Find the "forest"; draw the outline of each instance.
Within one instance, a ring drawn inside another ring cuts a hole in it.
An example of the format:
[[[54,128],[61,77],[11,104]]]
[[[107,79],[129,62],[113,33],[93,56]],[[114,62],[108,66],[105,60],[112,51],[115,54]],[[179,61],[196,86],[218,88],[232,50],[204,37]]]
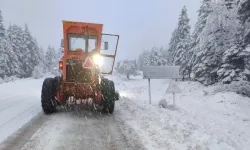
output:
[[[211,85],[220,82],[228,84],[234,81],[250,81],[250,0],[222,0],[218,1],[210,0],[203,0],[197,13],[198,18],[193,30],[190,24],[190,20],[186,6],[183,7],[179,15],[178,22],[172,34],[170,41],[166,41],[167,47],[160,46],[147,49],[142,51],[137,60],[122,60],[116,63],[115,69],[118,73],[125,74],[128,78],[132,75],[136,75],[138,70],[142,70],[144,66],[150,65],[155,66],[173,65],[180,66],[180,73],[185,80],[190,80],[197,81],[205,85]],[[23,78],[34,77],[39,78],[42,74],[50,72],[56,72],[58,62],[61,56],[61,50],[49,45],[45,52],[36,39],[31,33],[27,24],[22,27],[11,23],[7,28],[3,24],[4,18],[0,10],[0,78],[3,79],[11,77]]]
[[[4,22],[4,18],[0,9],[0,80],[7,80],[10,78],[27,78],[31,77],[40,78],[43,74],[50,73],[56,73],[56,71],[61,54],[60,48],[57,50],[53,47],[49,45],[48,46],[46,51],[41,47],[35,37],[31,33],[27,24],[24,24],[24,27],[21,27],[15,24],[11,24],[6,28],[3,23]]]
[[[168,48],[159,47],[155,47],[143,51],[138,57],[136,67],[137,65],[138,70],[142,70],[144,66],[148,65],[153,66],[171,65],[180,66],[180,73],[185,80],[190,80],[197,81],[205,85],[211,85],[220,82],[225,84],[229,84],[233,81],[250,81],[250,62],[249,58],[250,54],[250,0],[223,0],[219,1],[207,0],[203,0],[198,11],[198,18],[193,30],[191,29],[190,20],[187,8],[184,6],[180,13],[177,25],[168,44]]]

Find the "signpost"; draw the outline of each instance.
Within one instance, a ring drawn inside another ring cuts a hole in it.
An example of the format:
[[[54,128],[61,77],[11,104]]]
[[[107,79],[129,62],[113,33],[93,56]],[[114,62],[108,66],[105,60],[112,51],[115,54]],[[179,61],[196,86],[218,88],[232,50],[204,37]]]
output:
[[[173,105],[175,109],[175,93],[181,93],[181,89],[180,88],[176,83],[177,82],[171,82],[168,87],[166,91],[166,93],[173,93]]]
[[[151,90],[150,79],[176,79],[180,78],[179,71],[179,66],[145,66],[143,69],[143,79],[148,79],[149,96],[149,102],[151,105]],[[177,92],[170,91],[174,93],[173,94]],[[175,104],[175,99],[174,102]]]

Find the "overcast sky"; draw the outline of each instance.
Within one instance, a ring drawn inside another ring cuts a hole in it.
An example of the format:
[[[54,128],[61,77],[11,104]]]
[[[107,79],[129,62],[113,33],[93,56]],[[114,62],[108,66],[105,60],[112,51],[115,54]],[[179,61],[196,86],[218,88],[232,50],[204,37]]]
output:
[[[94,22],[104,24],[103,32],[107,33],[120,34],[120,39],[118,53],[118,59],[122,59],[127,57],[132,58],[136,58],[143,48],[149,48],[153,46],[167,46],[172,32],[177,25],[178,17],[183,6],[187,6],[189,18],[191,19],[191,25],[193,26],[197,18],[197,11],[200,5],[200,0],[0,0],[0,9],[2,11],[6,27],[11,23],[21,25],[23,28],[25,23],[27,23],[32,33],[37,39],[40,45],[46,48],[50,44],[57,48],[60,46],[60,40],[62,37],[62,20],[68,20],[88,22]]]

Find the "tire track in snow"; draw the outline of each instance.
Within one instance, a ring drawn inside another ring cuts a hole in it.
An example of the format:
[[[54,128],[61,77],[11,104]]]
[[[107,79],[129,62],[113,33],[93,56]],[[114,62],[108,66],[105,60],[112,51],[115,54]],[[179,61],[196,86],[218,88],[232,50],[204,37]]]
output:
[[[3,123],[4,124],[10,120],[11,120],[19,116],[28,109],[32,106],[36,104],[31,102],[33,101],[20,101],[20,103],[19,103],[15,105],[14,105],[8,109],[5,110],[0,113],[1,120],[0,121],[0,129]]]
[[[20,99],[21,98],[16,98],[15,100],[11,99],[13,100],[8,100],[4,101],[7,103],[2,103],[0,104],[4,107],[0,107],[0,113],[8,108],[9,109],[14,106],[18,105],[17,101],[18,102],[19,101],[21,102],[30,96],[26,96],[24,97]]]
[[[0,143],[8,138],[8,136],[14,133],[15,132],[28,122],[40,112],[41,112],[40,105],[32,104],[25,109],[17,113],[19,114],[15,115],[14,116],[7,119],[5,119],[5,121],[0,124],[0,131],[1,135],[0,139]],[[29,103],[28,101],[27,103]]]
[[[87,112],[76,112],[72,111],[68,112],[59,112],[49,116],[44,115],[41,113],[30,122],[21,129],[13,136],[7,140],[1,150],[14,150],[18,149],[22,150],[41,149],[69,150],[72,149],[97,149],[104,150],[133,149],[144,150],[143,146],[138,139],[136,140],[123,134],[124,132],[121,131],[120,122],[116,121],[116,115],[111,116],[107,115],[102,115],[98,113],[86,111]],[[117,117],[121,117],[119,114]]]
[[[41,111],[37,116],[33,117],[30,121],[21,128],[7,139],[0,147],[1,150],[16,150],[21,149],[22,146],[26,144],[26,142],[30,140],[30,139],[34,134],[34,133],[38,131],[40,127],[42,127],[46,122],[48,118],[47,116],[43,115],[43,114]],[[18,140],[21,139],[23,140]]]
[[[7,98],[17,97],[17,95],[5,95],[7,96],[3,96],[0,98],[0,102],[1,101]]]
[[[33,105],[32,106],[26,109],[22,112],[20,113],[22,114],[20,114],[9,119],[9,120],[2,124],[0,124],[0,128],[2,128],[2,127],[10,122],[16,121],[14,120],[17,118],[19,118],[25,113],[29,110],[34,108],[35,107],[37,106]]]

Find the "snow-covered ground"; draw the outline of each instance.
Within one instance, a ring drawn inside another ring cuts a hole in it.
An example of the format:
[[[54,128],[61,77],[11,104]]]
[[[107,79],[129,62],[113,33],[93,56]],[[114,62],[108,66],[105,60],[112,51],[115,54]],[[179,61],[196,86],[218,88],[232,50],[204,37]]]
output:
[[[17,80],[13,82],[4,83],[0,84],[0,139],[0,143],[4,140],[9,136],[19,129],[25,124],[28,122],[41,111],[41,105],[40,100],[41,94],[41,90],[43,79],[37,79],[37,80],[30,78],[31,79],[27,79]]]
[[[216,87],[206,87],[198,83],[192,82],[177,82],[182,91],[182,93],[176,95],[176,102],[177,108],[175,109],[171,106],[173,103],[171,94],[164,94],[171,80],[151,80],[152,98],[152,105],[149,105],[148,96],[148,82],[140,77],[137,77],[131,80],[122,80],[117,77],[111,77],[116,83],[117,88],[120,92],[122,99],[117,104],[116,110],[122,113],[124,122],[132,128],[139,134],[144,145],[146,145],[148,149],[179,149],[177,150],[191,149],[232,150],[239,150],[249,149],[250,145],[250,108],[250,99],[231,92],[217,93],[213,92]],[[166,109],[158,107],[158,104],[161,99],[166,99],[169,103],[169,107]]]
[[[239,95],[233,92],[215,93],[216,87],[205,87],[199,83],[191,82],[177,82],[183,92],[176,95],[176,102],[177,108],[173,110],[172,103],[172,95],[165,92],[171,80],[151,80],[152,98],[151,106],[148,101],[148,82],[140,76],[127,80],[117,76],[109,76],[115,82],[117,90],[120,92],[121,98],[116,104],[114,115],[115,122],[121,130],[122,134],[127,135],[126,139],[131,139],[138,141],[148,149],[152,150],[157,149],[161,150],[172,149],[182,150],[189,149],[205,150],[209,149],[214,150],[239,150],[249,149],[250,145],[250,118],[248,114],[250,114],[250,99]],[[1,97],[0,114],[0,143],[34,117],[41,111],[40,96],[41,88],[43,79],[24,79],[8,83],[0,84]],[[43,139],[53,141],[60,141],[63,137],[62,133],[56,130],[67,131],[71,128],[68,125],[76,126],[80,125],[85,126],[92,123],[95,125],[99,123],[97,118],[91,118],[84,123],[76,119],[71,119],[70,115],[59,114],[45,118],[46,124],[37,126],[38,130],[30,140],[38,142],[37,147],[42,146],[38,144],[46,142]],[[67,119],[72,122],[68,124],[66,128],[60,124],[54,128],[47,129],[46,125],[51,126],[50,122],[55,123],[56,118],[58,118],[56,122],[65,125]],[[158,104],[161,99],[168,101],[168,108],[159,108]],[[34,142],[27,142],[26,148],[32,146]],[[51,129],[54,135],[49,137],[44,133],[50,133]],[[85,134],[77,134],[78,138]],[[113,136],[116,136],[117,132],[113,132]],[[45,129],[47,130],[39,134],[39,133]],[[57,143],[50,143],[51,146]],[[132,144],[128,141],[128,145]],[[43,138],[38,138],[44,135]]]

